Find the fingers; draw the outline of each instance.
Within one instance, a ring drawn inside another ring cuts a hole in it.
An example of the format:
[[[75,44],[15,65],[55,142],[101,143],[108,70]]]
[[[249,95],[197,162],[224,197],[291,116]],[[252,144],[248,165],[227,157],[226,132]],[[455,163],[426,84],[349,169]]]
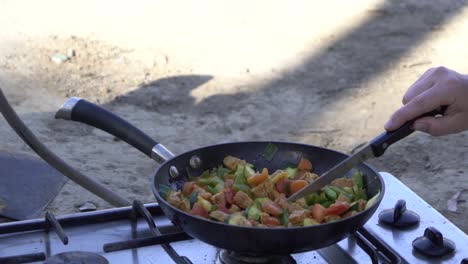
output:
[[[403,97],[403,101],[402,99],[403,104],[407,104],[410,101],[415,97],[420,94],[426,90],[430,89],[434,84],[435,83],[432,77],[432,75],[435,70],[433,69],[429,69],[413,84],[408,88],[408,90]]]
[[[439,136],[456,133],[460,132],[466,129],[466,123],[465,117],[461,114],[457,114],[455,115],[439,117],[425,117],[417,120],[414,124],[414,129],[420,131],[430,134],[434,136]]]
[[[392,131],[402,126],[405,122],[415,118],[425,113],[436,109],[442,105],[447,104],[449,100],[446,94],[436,86],[432,88],[423,92],[415,97],[405,105],[395,112],[390,119],[384,126],[386,130]]]

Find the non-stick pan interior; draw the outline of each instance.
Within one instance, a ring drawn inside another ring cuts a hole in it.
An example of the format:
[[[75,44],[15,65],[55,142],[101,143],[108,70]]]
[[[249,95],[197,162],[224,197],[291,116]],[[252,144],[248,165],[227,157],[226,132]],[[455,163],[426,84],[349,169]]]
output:
[[[310,160],[313,165],[313,172],[320,175],[338,163],[346,158],[346,155],[332,150],[304,144],[279,142],[238,142],[234,143],[228,143],[210,146],[190,151],[179,156],[159,168],[154,183],[157,190],[160,184],[174,184],[179,187],[183,182],[187,181],[189,176],[196,177],[202,174],[205,170],[214,168],[221,165],[224,157],[230,155],[243,159],[252,164],[259,170],[265,167],[268,168],[271,173],[278,169],[283,169],[289,166],[296,166],[302,157]],[[376,175],[375,171],[365,165],[361,164],[356,168],[363,173],[369,197],[373,196],[382,188],[381,184]],[[193,169],[190,165],[190,159],[194,156],[198,156],[201,161],[201,167]],[[169,177],[169,170],[170,166],[176,166],[180,176],[176,179]],[[348,174],[352,175],[353,171]]]

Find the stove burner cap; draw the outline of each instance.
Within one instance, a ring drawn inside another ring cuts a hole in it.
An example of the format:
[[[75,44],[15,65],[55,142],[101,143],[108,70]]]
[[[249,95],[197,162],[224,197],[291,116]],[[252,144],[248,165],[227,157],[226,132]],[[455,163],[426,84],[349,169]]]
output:
[[[382,211],[379,215],[379,222],[383,223],[390,226],[400,228],[404,228],[413,226],[419,224],[420,220],[419,215],[412,211],[406,210],[406,204],[405,200],[398,200],[394,208]]]
[[[436,228],[432,227],[428,227],[425,231],[423,236],[419,237],[414,240],[412,244],[414,249],[427,256],[432,257],[441,257],[451,253],[455,250],[455,244],[451,240],[444,238],[440,232]]]
[[[289,255],[270,255],[272,256],[266,255],[253,255],[234,252],[232,251],[222,250],[219,256],[221,263],[226,264],[296,264],[297,262]]]
[[[109,264],[108,260],[102,256],[95,253],[80,251],[76,251],[72,252],[66,252],[55,255],[47,259],[44,263],[45,264],[86,264],[90,263],[95,264]]]

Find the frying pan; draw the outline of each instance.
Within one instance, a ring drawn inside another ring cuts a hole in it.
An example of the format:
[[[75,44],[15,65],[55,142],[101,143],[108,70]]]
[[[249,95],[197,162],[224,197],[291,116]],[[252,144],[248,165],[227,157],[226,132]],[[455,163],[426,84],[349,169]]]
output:
[[[314,171],[318,174],[323,173],[347,157],[345,154],[328,149],[300,143],[261,141],[226,143],[199,148],[175,156],[162,145],[126,121],[106,110],[85,100],[78,98],[69,98],[56,114],[56,118],[77,121],[103,130],[119,138],[133,146],[151,158],[162,163],[155,171],[152,183],[152,190],[165,215],[175,224],[191,236],[213,246],[238,252],[258,255],[267,254],[288,254],[314,250],[331,245],[345,238],[363,226],[376,210],[382,199],[385,190],[382,178],[376,171],[364,163],[359,164],[356,168],[363,174],[368,196],[372,197],[380,191],[381,195],[371,207],[353,216],[333,222],[313,226],[301,227],[277,228],[247,227],[231,225],[195,216],[181,210],[171,205],[162,198],[158,191],[162,184],[180,188],[189,176],[199,176],[205,170],[213,168],[221,164],[225,156],[230,155],[246,160],[259,168],[267,167],[271,171],[283,168],[289,164],[296,164],[301,157],[309,159],[314,165]]]

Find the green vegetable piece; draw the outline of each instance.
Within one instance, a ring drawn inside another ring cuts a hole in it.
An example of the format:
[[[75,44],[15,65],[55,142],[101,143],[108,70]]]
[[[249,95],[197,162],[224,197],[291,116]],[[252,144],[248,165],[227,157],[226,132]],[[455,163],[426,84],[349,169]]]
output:
[[[232,214],[228,217],[228,224],[235,225],[240,225],[241,221],[246,218],[242,215],[242,213],[240,212],[236,212]]]
[[[260,198],[256,198],[254,201],[254,203],[256,207],[262,209],[262,206],[265,202],[270,201],[272,201],[268,198],[266,197],[262,197]]]
[[[369,208],[376,203],[376,202],[380,195],[380,189],[379,192],[370,199],[367,202],[365,208],[365,210]]]
[[[336,192],[331,189],[330,186],[325,186],[323,189],[323,190],[328,198],[330,200],[335,201],[337,197],[338,196]]]
[[[296,175],[298,170],[297,168],[293,168],[289,167],[284,170],[288,173],[288,178],[293,179]]]
[[[341,188],[336,186],[329,186],[336,194],[337,192],[337,197],[341,194],[345,195],[351,202],[354,198],[354,195],[352,193],[348,193]]]
[[[364,189],[364,184],[363,177],[359,171],[357,172],[353,175],[353,177],[354,181],[358,188],[362,189],[363,187]]]
[[[255,206],[250,206],[247,211],[248,211],[247,218],[249,219],[253,219],[257,221],[261,220],[260,219],[260,217],[261,211]]]
[[[309,206],[314,204],[318,202],[317,201],[321,198],[320,197],[317,193],[314,193],[305,197],[307,205],[309,205]]]
[[[206,186],[207,191],[211,193],[211,194],[215,194],[216,192],[214,188],[215,187],[213,187],[209,185]]]
[[[248,185],[244,184],[236,184],[236,182],[233,186],[233,190],[238,191],[242,191],[249,195],[250,195],[251,191],[250,192],[250,187]]]
[[[214,186],[220,183],[224,183],[224,181],[218,177],[216,176],[211,176],[207,177],[201,178],[198,180],[198,184],[204,186],[209,185]]]
[[[265,160],[270,161],[273,159],[278,150],[278,147],[275,145],[271,143],[268,143],[262,155]]]
[[[246,179],[247,179],[255,175],[256,174],[254,170],[249,166],[245,166],[244,173]]]
[[[360,199],[367,200],[368,200],[367,193],[366,195],[366,190],[364,189],[358,189],[355,193],[355,199],[356,201]]]
[[[190,208],[193,208],[193,205],[197,202],[198,198],[199,192],[194,192],[190,195],[189,200],[190,204]]]
[[[207,212],[210,212],[212,209],[212,204],[208,201],[204,199],[200,196],[198,196],[197,199],[197,201],[201,207],[202,206]]]
[[[344,188],[343,186],[343,190],[348,193],[351,194],[353,194],[353,189],[350,187],[345,186]]]
[[[213,188],[215,192],[213,193],[218,193],[222,191],[224,188],[224,182],[219,182],[221,183],[215,184],[217,185]]]
[[[159,192],[160,196],[164,198],[164,199],[168,199],[167,198],[169,194],[172,190],[171,189],[168,185],[161,184],[159,187]]]
[[[241,164],[238,164],[235,174],[235,178],[234,183],[237,184],[241,184],[246,185],[247,183],[244,172],[245,168],[245,166]]]
[[[232,171],[228,169],[221,166],[219,167],[218,167],[216,172],[216,176],[220,178],[224,178],[225,173],[226,174],[228,174]]]
[[[303,226],[311,226],[316,225],[319,223],[314,220],[315,219],[309,218],[304,218],[303,222]]]
[[[283,226],[287,227],[289,222],[289,212],[285,209],[284,209],[282,214],[280,216],[280,221]]]
[[[320,204],[322,205],[322,206],[326,208],[328,208],[331,204],[335,203],[332,201],[326,201]]]

